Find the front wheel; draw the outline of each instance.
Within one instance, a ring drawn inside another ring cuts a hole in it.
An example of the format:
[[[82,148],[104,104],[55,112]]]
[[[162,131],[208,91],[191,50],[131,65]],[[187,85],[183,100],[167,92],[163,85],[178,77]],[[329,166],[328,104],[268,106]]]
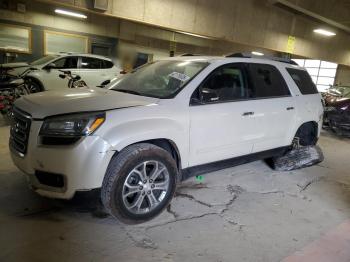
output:
[[[176,186],[178,172],[175,161],[167,151],[154,145],[142,143],[130,146],[122,151],[111,160],[104,179],[101,194],[102,202],[109,213],[121,221],[128,224],[136,224],[145,222],[160,214],[167,206],[170,202],[174,194]]]
[[[42,87],[40,83],[36,80],[31,78],[27,78],[26,81],[26,87],[28,91],[30,94],[35,93],[37,93],[42,91]]]

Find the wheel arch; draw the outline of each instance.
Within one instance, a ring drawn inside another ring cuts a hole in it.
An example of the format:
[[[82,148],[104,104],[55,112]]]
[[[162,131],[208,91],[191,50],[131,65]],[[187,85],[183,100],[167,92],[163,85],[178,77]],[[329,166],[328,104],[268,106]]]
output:
[[[138,144],[145,143],[154,145],[159,147],[165,150],[170,153],[171,157],[172,156],[176,163],[178,170],[180,171],[182,167],[181,161],[181,157],[180,152],[175,142],[170,139],[164,138],[157,138],[159,139],[154,139],[144,140],[133,143],[126,146],[121,150],[120,151],[116,151],[115,154],[116,155],[125,148],[133,145]]]
[[[40,88],[40,92],[45,91],[44,85],[40,79],[34,76],[27,76],[23,79],[27,80],[30,79],[38,84],[39,84]]]
[[[299,138],[300,140],[300,144],[303,145],[314,145],[317,143],[319,131],[319,126],[317,122],[315,121],[309,121],[301,124],[297,130],[293,139],[295,138]]]

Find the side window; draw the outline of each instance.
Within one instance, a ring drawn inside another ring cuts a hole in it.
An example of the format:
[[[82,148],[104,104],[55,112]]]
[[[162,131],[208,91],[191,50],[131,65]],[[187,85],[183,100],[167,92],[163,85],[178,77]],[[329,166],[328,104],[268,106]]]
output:
[[[106,69],[112,68],[114,66],[113,62],[105,60],[103,60],[103,68]]]
[[[99,69],[103,68],[103,60],[90,57],[82,57],[81,68],[84,69]]]
[[[319,92],[318,91],[310,76],[306,71],[297,69],[287,68],[288,73],[289,73],[303,95],[312,94],[316,94]]]
[[[78,62],[78,58],[76,57],[66,57],[57,60],[53,62],[55,64],[55,68],[58,69],[76,69],[77,67]]]
[[[250,79],[254,88],[253,93],[254,98],[261,98],[278,97],[289,96],[290,92],[288,87],[283,77],[277,68],[271,65],[261,64],[257,64],[253,63],[249,65]]]
[[[245,77],[244,71],[242,65],[234,64],[229,64],[221,67],[213,71],[204,81],[200,86],[198,90],[194,95],[197,96],[201,103],[207,103],[220,102],[240,100],[249,98],[251,94],[250,89],[249,91]]]

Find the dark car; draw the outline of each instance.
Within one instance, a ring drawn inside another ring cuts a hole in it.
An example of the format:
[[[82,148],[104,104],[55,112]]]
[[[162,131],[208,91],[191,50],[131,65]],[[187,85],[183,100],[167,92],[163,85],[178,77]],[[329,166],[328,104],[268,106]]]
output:
[[[333,86],[326,92],[322,94],[325,102],[324,125],[327,126],[337,133],[343,135],[350,136],[350,86]]]

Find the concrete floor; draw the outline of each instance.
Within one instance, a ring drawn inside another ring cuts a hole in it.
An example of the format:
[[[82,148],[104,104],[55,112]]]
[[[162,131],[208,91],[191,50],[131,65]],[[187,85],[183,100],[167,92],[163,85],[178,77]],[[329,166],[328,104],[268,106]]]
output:
[[[103,218],[96,212],[93,194],[80,196],[71,201],[62,201],[46,199],[38,196],[28,189],[24,176],[15,168],[10,159],[7,143],[9,128],[5,126],[0,117],[0,261],[202,261],[280,261],[318,239],[327,232],[348,219],[350,214],[350,169],[349,152],[350,140],[337,138],[327,133],[322,134],[320,144],[324,151],[326,160],[317,166],[292,172],[274,172],[262,161],[224,170],[206,175],[201,183],[192,178],[179,186],[177,196],[172,202],[170,208],[152,222],[137,226],[125,226],[110,217]]]

